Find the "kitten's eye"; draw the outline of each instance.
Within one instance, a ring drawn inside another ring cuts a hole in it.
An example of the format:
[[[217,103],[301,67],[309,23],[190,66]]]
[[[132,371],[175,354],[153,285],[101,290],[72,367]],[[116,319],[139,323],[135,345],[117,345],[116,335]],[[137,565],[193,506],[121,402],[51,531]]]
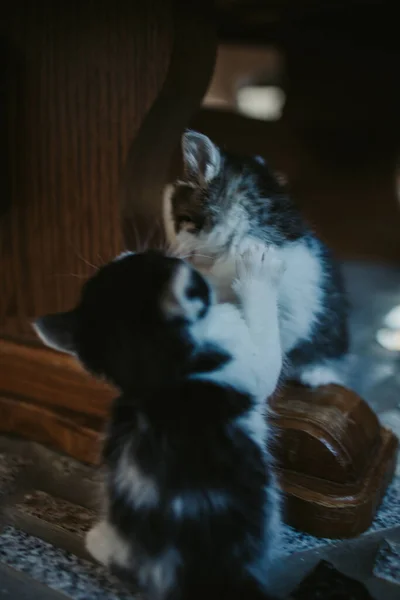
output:
[[[176,218],[177,226],[178,230],[183,230],[191,232],[195,232],[197,229],[196,224],[195,224],[190,216],[183,214],[185,215],[180,215]]]
[[[180,222],[186,222],[184,221],[190,222],[192,219],[190,215],[186,214],[179,214],[177,217],[177,221]]]

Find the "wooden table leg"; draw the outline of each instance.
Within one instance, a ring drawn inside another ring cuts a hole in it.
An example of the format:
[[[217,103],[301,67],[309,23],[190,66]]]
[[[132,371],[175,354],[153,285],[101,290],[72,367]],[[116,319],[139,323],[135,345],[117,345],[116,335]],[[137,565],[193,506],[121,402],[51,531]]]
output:
[[[216,55],[216,37],[214,16],[212,8],[213,3],[208,0],[196,0],[192,2],[184,0],[174,2],[174,22],[175,30],[173,46],[169,68],[164,85],[130,147],[122,180],[121,191],[121,211],[122,227],[127,248],[136,248],[138,241],[158,244],[162,243],[164,236],[161,220],[162,216],[162,190],[167,181],[172,156],[179,143],[181,135],[194,112],[198,109],[210,83],[213,73]]]

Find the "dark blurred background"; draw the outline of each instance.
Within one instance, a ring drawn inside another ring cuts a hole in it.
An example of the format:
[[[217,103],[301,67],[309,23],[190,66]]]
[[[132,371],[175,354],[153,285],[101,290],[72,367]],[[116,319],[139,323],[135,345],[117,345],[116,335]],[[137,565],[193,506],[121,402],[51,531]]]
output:
[[[220,44],[215,74],[204,104],[204,108],[193,123],[230,148],[263,155],[288,176],[291,189],[313,225],[341,256],[377,259],[397,263],[400,259],[400,215],[396,190],[396,167],[400,136],[400,85],[399,72],[400,46],[396,3],[348,1],[344,2],[260,1],[220,0],[218,16]]]

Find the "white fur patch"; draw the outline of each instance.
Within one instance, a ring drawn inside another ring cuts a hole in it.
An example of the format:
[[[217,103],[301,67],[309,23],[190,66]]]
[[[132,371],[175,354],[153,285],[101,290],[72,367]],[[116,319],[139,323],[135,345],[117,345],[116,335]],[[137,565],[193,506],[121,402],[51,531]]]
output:
[[[144,474],[128,455],[126,450],[121,457],[115,475],[115,484],[120,493],[127,497],[130,504],[135,508],[151,508],[157,506],[159,499],[159,492],[157,484],[152,478]]]
[[[123,568],[129,567],[130,561],[130,552],[128,544],[120,537],[114,527],[108,522],[104,520],[98,523],[87,533],[85,541],[85,547],[92,557],[100,563],[108,567],[113,564]]]
[[[312,326],[323,308],[321,289],[321,284],[323,275],[319,258],[314,251],[301,242],[288,244],[282,248],[275,249],[287,267],[280,282],[278,299],[279,309],[279,317],[281,340],[283,353],[286,354],[297,344],[300,339],[308,339]],[[218,289],[218,298],[225,298],[229,301],[233,301],[232,295],[227,297],[227,290],[231,289],[235,271],[235,249],[230,254],[216,261],[209,269],[208,273],[210,280]],[[257,318],[261,321],[262,314],[266,309],[260,300],[259,304],[260,314]]]
[[[200,184],[208,183],[217,176],[220,168],[221,160],[220,151],[208,137],[195,131],[188,130],[182,137],[182,151],[184,162],[185,171],[187,176],[194,179]]]
[[[286,270],[282,278],[279,295],[281,343],[285,355],[302,339],[307,339],[316,320],[323,309],[321,287],[323,274],[319,257],[315,249],[301,242],[288,243],[278,250],[286,266]],[[208,233],[201,232],[195,235],[188,232],[180,232],[176,239],[183,248],[195,253],[193,261],[199,270],[209,278],[211,283],[216,287],[218,302],[234,302],[231,287],[235,274],[235,262],[240,245],[250,238],[250,228],[246,211],[240,204],[240,197],[227,211],[223,222]],[[200,256],[210,254],[213,260],[196,260],[196,251]],[[233,179],[230,183],[231,193],[236,193],[237,182]],[[225,251],[228,244],[229,252]]]
[[[264,538],[264,550],[257,556],[256,560],[247,567],[250,574],[260,583],[263,588],[267,590],[272,578],[271,573],[276,561],[277,566],[282,558],[279,552],[282,520],[281,519],[281,498],[279,489],[273,480],[270,485],[265,490],[265,507]]]
[[[50,348],[63,353],[69,354],[72,356],[76,356],[76,353],[61,344],[58,343],[56,339],[49,334],[43,330],[33,321],[32,326],[36,334],[43,344]]]
[[[173,279],[165,293],[162,303],[162,309],[167,316],[172,318],[177,317],[183,317],[187,319],[191,322],[196,321],[204,307],[203,301],[199,298],[189,298],[187,295],[191,280],[192,272],[190,267],[186,264],[182,264],[176,271]]]
[[[202,321],[195,322],[191,329],[191,333],[200,348],[204,344],[215,344],[225,350],[232,356],[232,360],[224,364],[219,370],[193,375],[195,379],[204,379],[218,383],[230,385],[244,392],[257,396],[259,392],[260,384],[259,379],[261,375],[258,362],[257,352],[251,339],[246,325],[237,308],[229,304],[220,304],[213,307]]]
[[[253,409],[243,416],[239,417],[236,421],[236,425],[243,430],[245,434],[251,438],[258,447],[267,453],[267,439],[268,429],[265,415],[264,415],[262,410],[259,409],[255,410]]]
[[[280,251],[286,266],[286,270],[282,278],[279,294],[280,321],[282,348],[286,355],[300,340],[309,338],[312,327],[323,309],[321,286],[323,275],[319,258],[314,251],[302,242],[286,244]]]
[[[282,498],[278,484],[272,471],[270,471],[271,482],[267,490],[268,500],[270,513],[267,516],[266,535],[268,536],[267,543],[269,548],[268,561],[272,560],[278,556],[280,556],[280,541],[282,521]]]
[[[274,392],[277,384],[282,366],[282,356],[278,323],[277,295],[274,268],[271,264],[275,258],[271,255],[257,277],[250,270],[246,275],[246,280],[235,287],[240,296],[243,316],[238,308],[230,304],[220,304],[213,307],[202,321],[194,324],[191,331],[193,336],[200,345],[207,342],[217,344],[231,355],[233,359],[226,363],[217,371],[193,376],[232,386],[239,390],[250,393],[260,402],[265,402],[266,398]]]
[[[322,364],[320,365],[307,366],[299,372],[299,377],[301,382],[308,386],[315,387],[331,384],[343,384],[343,379],[339,373],[333,367],[326,364]]]
[[[174,517],[178,519],[183,519],[187,518],[191,519],[195,519],[207,513],[218,513],[222,512],[227,508],[229,501],[227,494],[222,491],[212,490],[201,492],[197,492],[193,491],[180,494],[173,499],[171,506]]]
[[[139,583],[146,591],[149,597],[158,600],[162,600],[167,596],[169,592],[176,584],[176,573],[178,568],[182,563],[181,555],[175,548],[171,547],[156,558],[142,560],[137,574]]]
[[[127,257],[136,254],[132,251],[127,250],[122,252],[119,255],[114,258],[114,262],[118,262],[118,261],[122,260]]]

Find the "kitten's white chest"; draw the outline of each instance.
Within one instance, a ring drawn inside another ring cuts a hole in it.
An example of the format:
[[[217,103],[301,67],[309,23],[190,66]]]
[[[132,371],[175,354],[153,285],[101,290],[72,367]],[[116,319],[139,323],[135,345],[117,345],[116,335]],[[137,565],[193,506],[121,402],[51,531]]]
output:
[[[307,339],[310,335],[314,323],[322,309],[321,286],[322,271],[319,257],[304,243],[291,243],[278,250],[286,265],[286,269],[281,281],[279,292],[279,314],[281,341],[284,353],[288,352],[297,344],[300,339]],[[212,266],[202,265],[196,265],[203,274],[208,277],[217,292],[219,302],[228,302],[237,304],[238,300],[232,289],[232,283],[236,276],[236,265],[235,256],[227,255],[214,262]]]
[[[279,296],[279,311],[281,334],[281,342],[285,353],[289,352],[301,340],[309,339],[312,334],[313,327],[323,309],[322,298],[322,280],[323,276],[322,267],[318,254],[306,244],[299,242],[285,245],[281,251],[282,257],[286,265],[286,270],[282,278]]]

